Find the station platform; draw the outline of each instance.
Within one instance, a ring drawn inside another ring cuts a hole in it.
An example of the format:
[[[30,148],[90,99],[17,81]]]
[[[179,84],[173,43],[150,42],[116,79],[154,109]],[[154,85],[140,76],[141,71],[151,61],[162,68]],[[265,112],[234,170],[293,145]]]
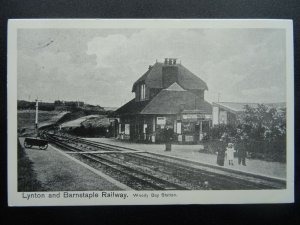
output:
[[[217,165],[216,163],[217,159],[217,155],[214,154],[204,153],[200,151],[202,145],[182,145],[172,144],[172,151],[165,151],[165,144],[143,144],[137,143],[127,142],[112,138],[85,138],[88,140],[97,141],[109,144],[117,145],[138,150],[162,154],[165,155],[173,156],[190,160],[213,165]],[[254,159],[246,159],[246,166],[240,165],[238,163],[238,159],[235,157],[233,166],[229,165],[226,159],[224,167],[236,170],[272,177],[286,179],[286,164],[277,162],[270,162],[262,160]]]
[[[91,191],[114,190],[123,190],[128,188],[124,185],[123,185],[111,178],[100,172],[95,171],[91,168],[86,167],[85,165],[73,159],[55,147],[50,144],[46,150],[41,150],[36,147],[30,148],[32,149],[25,148],[25,151],[28,157],[33,164],[33,169],[37,176],[38,181],[41,183],[43,190],[48,191]],[[24,138],[19,138],[22,147],[24,147]]]

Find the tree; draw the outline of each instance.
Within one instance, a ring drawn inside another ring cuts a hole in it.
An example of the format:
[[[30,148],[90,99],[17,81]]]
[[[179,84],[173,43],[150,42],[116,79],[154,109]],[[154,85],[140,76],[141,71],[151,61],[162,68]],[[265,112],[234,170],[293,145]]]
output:
[[[285,137],[286,133],[286,110],[284,109],[277,110],[276,108],[269,108],[263,104],[259,104],[258,107],[251,107],[248,105],[245,106],[245,112],[241,115],[238,127],[247,135],[249,139],[260,141],[270,141]]]
[[[274,158],[283,156],[285,152],[286,130],[286,110],[282,109],[270,108],[260,103],[257,107],[251,107],[248,105],[245,106],[245,111],[241,115],[239,119],[238,129],[237,134],[237,139],[243,142],[251,152],[264,154],[264,156],[269,153]]]

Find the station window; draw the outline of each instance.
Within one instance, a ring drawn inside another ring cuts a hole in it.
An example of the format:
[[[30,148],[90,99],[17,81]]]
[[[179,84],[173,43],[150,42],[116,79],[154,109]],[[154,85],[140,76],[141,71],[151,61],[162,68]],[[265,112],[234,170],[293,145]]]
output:
[[[146,88],[145,84],[141,84],[140,91],[140,100],[145,100],[146,94]]]

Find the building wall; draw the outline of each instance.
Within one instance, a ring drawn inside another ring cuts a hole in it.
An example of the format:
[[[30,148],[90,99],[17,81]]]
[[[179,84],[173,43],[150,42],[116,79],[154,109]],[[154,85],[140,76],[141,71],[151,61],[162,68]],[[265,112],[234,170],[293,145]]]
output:
[[[199,97],[200,99],[204,100],[204,90],[190,90],[190,92],[191,92],[195,95]]]
[[[219,112],[219,124],[227,124],[228,123],[227,118],[227,111],[220,109]]]
[[[212,113],[213,121],[212,119],[213,123],[213,127],[214,126],[219,124],[219,107],[215,106],[213,106],[213,115]]]
[[[229,111],[223,108],[221,108],[218,106],[213,106],[213,116],[212,114],[213,119],[212,120],[213,126],[221,124],[228,124],[235,125],[237,122],[237,116],[236,114]]]
[[[202,140],[206,134],[208,134],[211,124],[211,119],[204,118],[200,119],[194,116],[187,117],[182,115],[133,115],[131,116],[124,116],[120,118],[120,123],[118,129],[118,138],[124,140],[139,141],[156,143],[160,143],[165,142],[165,130],[168,126],[173,132],[173,141],[180,143],[196,143]]]
[[[231,112],[228,112],[227,115],[227,124],[236,125],[237,123],[237,115]]]
[[[135,91],[135,99],[136,103],[138,101],[140,101],[140,85],[137,85]]]

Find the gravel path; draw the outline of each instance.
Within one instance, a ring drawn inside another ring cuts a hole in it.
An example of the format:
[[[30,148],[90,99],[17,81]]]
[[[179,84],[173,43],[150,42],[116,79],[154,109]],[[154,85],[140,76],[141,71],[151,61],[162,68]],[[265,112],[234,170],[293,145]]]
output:
[[[174,156],[192,160],[210,164],[217,165],[216,160],[217,156],[212,154],[202,153],[199,151],[201,146],[199,145],[172,145],[172,151],[168,152],[164,151],[166,145],[160,144],[141,144],[125,142],[116,139],[110,138],[86,138],[89,140],[97,141],[105,143],[117,145],[135,149],[140,150]],[[247,166],[238,165],[238,160],[236,157],[234,160],[234,166],[229,166],[227,162],[226,162],[224,167],[242,171],[254,173],[269,176],[281,178],[286,178],[286,164],[277,162],[269,162],[261,160],[251,159],[246,159]]]
[[[37,175],[37,178],[41,183],[43,187],[46,191],[86,191],[117,190],[121,189],[99,176],[56,151],[50,146],[44,151],[37,148],[31,149],[25,149],[26,155],[27,153],[29,159],[33,162],[33,168]],[[22,146],[25,138],[20,138]]]

